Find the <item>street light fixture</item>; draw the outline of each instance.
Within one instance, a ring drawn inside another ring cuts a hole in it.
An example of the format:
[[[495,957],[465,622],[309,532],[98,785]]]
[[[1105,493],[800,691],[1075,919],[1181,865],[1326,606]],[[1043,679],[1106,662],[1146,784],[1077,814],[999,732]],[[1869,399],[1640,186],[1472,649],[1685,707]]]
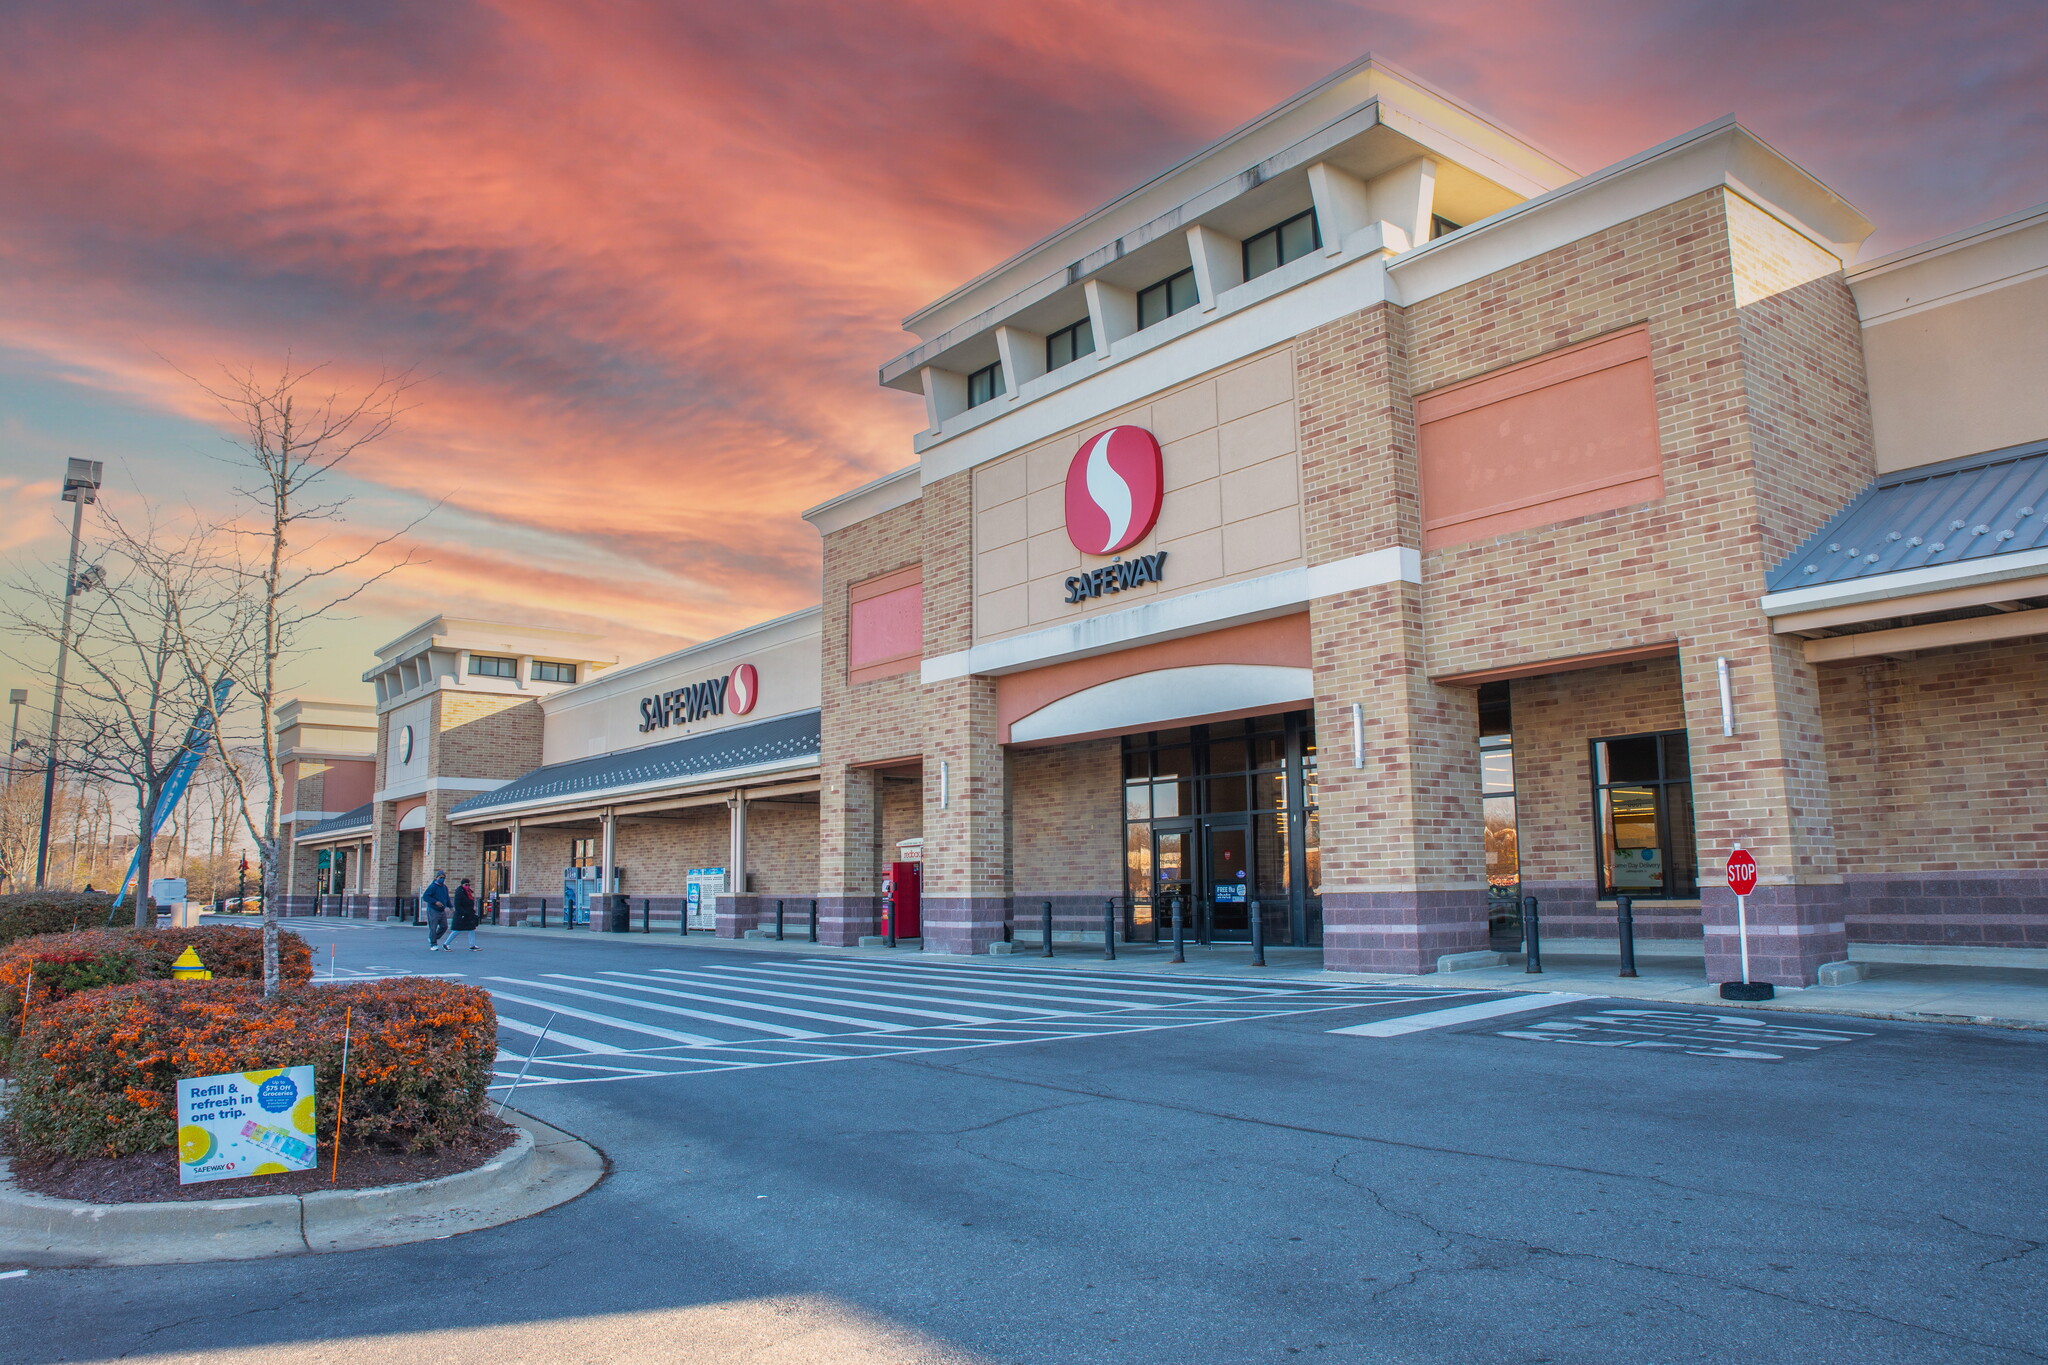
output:
[[[12,708],[12,715],[5,784],[6,793],[10,796],[16,768],[16,755],[19,749],[19,731],[21,707],[28,702],[29,694],[27,689],[16,688],[10,690],[9,701]]]
[[[62,501],[73,503],[70,545],[46,760],[36,871],[36,887],[41,890],[46,884],[66,672],[71,634],[73,598],[88,586],[82,582],[78,569],[83,507],[94,502],[103,477],[103,462],[70,458],[63,483]],[[99,586],[98,574],[92,586]]]

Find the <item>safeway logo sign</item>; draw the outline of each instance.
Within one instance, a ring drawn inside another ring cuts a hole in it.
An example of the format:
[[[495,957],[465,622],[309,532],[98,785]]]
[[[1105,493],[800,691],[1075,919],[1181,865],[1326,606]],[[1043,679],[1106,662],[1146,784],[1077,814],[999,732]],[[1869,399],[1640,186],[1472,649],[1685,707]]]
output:
[[[729,709],[734,715],[744,715],[751,712],[758,698],[759,691],[758,672],[753,664],[741,664],[731,671],[727,697]]]
[[[1157,521],[1163,490],[1162,454],[1156,438],[1145,428],[1127,425],[1114,427],[1086,440],[1071,461],[1065,485],[1065,514],[1070,541],[1086,555],[1115,554],[1142,539]]]

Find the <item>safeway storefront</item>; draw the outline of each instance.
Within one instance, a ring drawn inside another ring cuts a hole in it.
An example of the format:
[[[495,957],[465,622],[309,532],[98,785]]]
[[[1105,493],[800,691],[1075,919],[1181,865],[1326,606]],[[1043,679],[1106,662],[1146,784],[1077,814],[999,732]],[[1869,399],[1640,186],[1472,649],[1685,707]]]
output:
[[[2014,785],[1980,707],[2023,701],[2040,631],[2023,584],[2048,502],[2022,474],[1943,474],[1972,486],[1871,532],[1930,546],[1915,560],[1817,541],[1868,569],[1951,573],[1925,521],[1977,527],[1960,580],[2002,583],[1916,614],[1842,604],[1904,592],[1899,583],[1830,596],[1823,633],[1931,622],[1930,654],[1889,641],[1867,651],[1924,682],[1872,682],[1829,666],[1858,648],[1806,637],[1765,583],[1802,572],[1814,538],[1877,474],[1860,287],[1844,269],[1871,225],[1805,172],[1728,119],[1583,178],[1456,102],[1381,64],[1354,67],[910,318],[923,344],[883,368],[882,382],[925,395],[918,465],[811,511],[825,543],[821,891],[831,942],[876,931],[880,869],[898,840],[922,840],[924,947],[962,953],[1031,933],[1049,900],[1057,932],[1090,933],[1108,901],[1126,938],[1154,940],[1177,902],[1193,935],[1242,941],[1256,912],[1268,943],[1320,944],[1330,968],[1427,973],[1446,957],[1520,946],[1519,898],[1536,896],[1558,937],[1612,938],[1616,895],[1632,896],[1639,936],[1701,945],[1708,980],[1736,976],[1735,904],[1717,869],[1738,844],[1762,866],[1748,905],[1756,976],[1803,985],[1858,940],[1959,946],[2048,944],[2039,850],[1950,820],[1945,859],[1902,831],[1901,789],[1876,797],[1857,779],[1870,733],[1914,729],[1950,755],[1963,796],[1997,794],[1999,821],[2040,822],[2041,784]],[[1971,252],[2048,254],[1994,225],[1936,249],[1937,298],[1957,302],[2027,275],[1968,260]],[[2048,415],[2007,393],[1979,429],[2048,436]],[[1899,368],[1923,404],[1952,404],[1922,360]],[[2039,746],[2039,710],[1999,713]],[[1957,687],[1985,697],[1975,713],[1948,707]],[[1974,364],[1941,334],[1942,360]]]
[[[744,933],[774,898],[817,898],[821,940],[845,946],[886,930],[891,869],[920,862],[923,948],[958,954],[1034,937],[1049,902],[1056,934],[1159,940],[1177,908],[1189,937],[1316,947],[1330,968],[1411,973],[1521,944],[1523,897],[1537,898],[1553,937],[1612,939],[1617,895],[1634,898],[1636,934],[1699,953],[1709,981],[1736,976],[1735,903],[1718,870],[1737,845],[1760,865],[1748,906],[1754,975],[1804,985],[1858,941],[1953,953],[2048,946],[2048,798],[2036,777],[2048,656],[2048,402],[2029,378],[2047,357],[2048,213],[2024,214],[1854,267],[1868,221],[1731,119],[1581,177],[1476,112],[1382,63],[1353,66],[910,318],[921,345],[882,368],[881,381],[925,396],[917,464],[810,510],[823,542],[822,608],[539,697],[532,758],[512,771],[439,772],[465,793],[421,817],[445,848],[499,858],[513,918],[573,882],[678,916],[694,869],[728,877],[719,932]],[[757,661],[765,719],[715,711],[733,687]],[[329,840],[365,839],[384,817],[351,812]],[[778,629],[812,652],[768,662]]]

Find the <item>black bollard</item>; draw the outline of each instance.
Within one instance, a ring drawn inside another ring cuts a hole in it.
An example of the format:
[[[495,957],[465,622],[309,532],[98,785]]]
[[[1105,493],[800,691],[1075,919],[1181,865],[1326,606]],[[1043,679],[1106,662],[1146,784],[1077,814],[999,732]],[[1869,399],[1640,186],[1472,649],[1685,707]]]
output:
[[[775,941],[783,941],[785,936],[785,902],[779,898],[776,902],[775,921]]]
[[[643,926],[642,933],[651,935],[651,898],[643,898]]]
[[[809,909],[808,942],[814,943],[818,942],[818,930],[817,901],[814,897],[809,903]]]
[[[1261,902],[1254,900],[1249,903],[1250,912],[1249,921],[1251,948],[1251,965],[1264,967],[1266,964],[1263,939],[1262,908]]]
[[[1543,970],[1541,961],[1539,904],[1536,897],[1525,897],[1522,902],[1526,953],[1525,974],[1540,974]]]
[[[1114,929],[1115,899],[1106,899],[1103,914],[1104,960],[1116,960]]]
[[[1042,957],[1051,957],[1055,955],[1052,944],[1052,915],[1053,909],[1052,902],[1048,900],[1042,903]]]
[[[1179,896],[1170,897],[1174,954],[1170,961],[1174,963],[1185,963],[1183,914],[1182,907],[1183,898]]]
[[[1622,978],[1636,978],[1638,974],[1635,962],[1632,905],[1632,898],[1621,894],[1616,900],[1620,954],[1620,969],[1617,975]]]

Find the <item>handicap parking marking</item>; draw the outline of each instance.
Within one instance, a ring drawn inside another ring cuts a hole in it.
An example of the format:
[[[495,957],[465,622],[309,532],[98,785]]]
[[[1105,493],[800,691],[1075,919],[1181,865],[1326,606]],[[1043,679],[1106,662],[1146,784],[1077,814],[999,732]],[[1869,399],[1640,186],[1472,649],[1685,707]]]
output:
[[[1776,1062],[1875,1036],[1872,1030],[1825,1029],[1752,1016],[1666,1009],[1620,1008],[1543,1020],[1499,1031],[1496,1036],[1526,1041],[1598,1047],[1675,1051],[1694,1056]]]

